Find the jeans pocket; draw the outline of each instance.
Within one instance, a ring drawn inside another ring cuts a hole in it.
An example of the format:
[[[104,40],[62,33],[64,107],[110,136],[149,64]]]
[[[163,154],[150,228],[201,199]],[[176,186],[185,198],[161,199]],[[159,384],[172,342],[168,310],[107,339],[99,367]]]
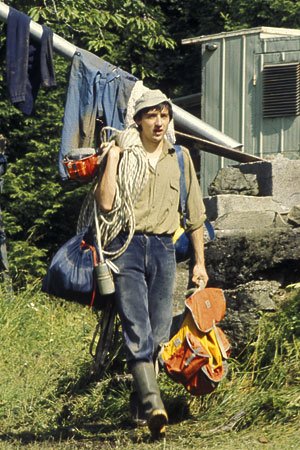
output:
[[[156,236],[156,238],[160,243],[163,247],[163,248],[169,252],[175,252],[175,248],[171,237],[169,236]]]

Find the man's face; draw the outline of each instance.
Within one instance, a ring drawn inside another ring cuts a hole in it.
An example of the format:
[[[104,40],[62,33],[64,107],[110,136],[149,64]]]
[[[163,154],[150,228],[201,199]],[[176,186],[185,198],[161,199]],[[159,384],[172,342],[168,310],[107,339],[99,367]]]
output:
[[[167,107],[164,107],[161,111],[156,109],[152,109],[142,115],[142,117],[138,123],[140,127],[141,131],[141,138],[143,143],[147,145],[147,143],[152,144],[157,144],[162,141],[165,135],[170,121],[170,117],[169,112]]]

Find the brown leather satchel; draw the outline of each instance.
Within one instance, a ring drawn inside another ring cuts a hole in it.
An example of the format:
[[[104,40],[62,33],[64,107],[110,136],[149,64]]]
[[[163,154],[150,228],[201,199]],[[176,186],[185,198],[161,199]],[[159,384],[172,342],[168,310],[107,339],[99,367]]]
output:
[[[183,322],[178,332],[174,335],[170,341],[163,346],[159,356],[160,361],[168,375],[175,381],[182,384],[192,395],[203,395],[212,392],[227,373],[227,360],[230,354],[230,345],[223,331],[216,324],[224,318],[226,306],[225,298],[222,290],[215,288],[208,288],[201,290],[197,290],[185,301],[186,309]]]

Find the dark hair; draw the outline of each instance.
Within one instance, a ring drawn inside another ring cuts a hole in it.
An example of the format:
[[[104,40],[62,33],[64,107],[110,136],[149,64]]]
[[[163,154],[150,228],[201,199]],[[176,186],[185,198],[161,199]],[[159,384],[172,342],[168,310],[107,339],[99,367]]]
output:
[[[170,118],[171,121],[173,117],[173,111],[171,106],[169,102],[162,102],[158,104],[153,106],[144,108],[137,112],[137,113],[134,117],[134,119],[136,122],[141,120],[143,115],[144,114],[151,110],[156,110],[161,111],[166,107],[168,110]]]

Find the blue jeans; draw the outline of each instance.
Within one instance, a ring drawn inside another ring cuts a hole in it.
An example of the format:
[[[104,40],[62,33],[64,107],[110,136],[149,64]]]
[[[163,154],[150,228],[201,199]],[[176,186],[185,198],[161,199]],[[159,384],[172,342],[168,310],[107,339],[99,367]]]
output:
[[[8,89],[11,102],[26,115],[31,115],[41,82],[46,87],[56,86],[53,62],[53,32],[47,27],[43,25],[43,32],[40,43],[35,42],[30,39],[30,17],[10,7],[7,22],[7,42],[6,49],[7,79]]]
[[[162,235],[135,234],[124,254],[113,261],[119,267],[120,273],[115,275],[116,301],[118,313],[121,319],[123,335],[128,364],[139,361],[152,361],[158,349],[160,344],[169,340],[169,336],[172,319],[172,302],[176,269],[174,245],[170,236]],[[126,236],[122,233],[108,246],[109,250],[116,250],[125,242]]]

